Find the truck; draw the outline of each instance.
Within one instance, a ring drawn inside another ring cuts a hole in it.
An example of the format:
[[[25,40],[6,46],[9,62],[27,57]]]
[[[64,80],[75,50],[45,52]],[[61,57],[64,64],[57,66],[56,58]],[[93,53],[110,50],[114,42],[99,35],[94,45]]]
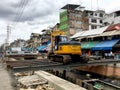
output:
[[[75,41],[71,41],[66,35],[64,31],[58,30],[54,31],[51,31],[51,44],[50,51],[48,53],[48,59],[52,61],[63,62],[61,63],[66,64],[72,62],[77,62],[75,61],[83,63],[87,63],[89,59],[87,56],[82,55],[82,52],[80,42]]]

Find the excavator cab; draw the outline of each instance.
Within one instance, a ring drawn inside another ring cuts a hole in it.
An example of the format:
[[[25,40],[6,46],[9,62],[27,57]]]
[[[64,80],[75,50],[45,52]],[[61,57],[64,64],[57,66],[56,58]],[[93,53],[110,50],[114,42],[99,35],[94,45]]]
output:
[[[58,50],[59,43],[62,42],[67,42],[69,40],[67,36],[63,35],[57,35],[59,36],[55,36],[55,48],[54,46],[55,50]]]

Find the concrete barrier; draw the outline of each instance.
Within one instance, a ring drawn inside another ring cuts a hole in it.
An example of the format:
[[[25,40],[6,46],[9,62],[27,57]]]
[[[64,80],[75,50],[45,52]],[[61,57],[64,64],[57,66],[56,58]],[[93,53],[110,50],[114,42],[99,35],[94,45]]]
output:
[[[65,80],[53,75],[44,71],[37,71],[36,70],[35,75],[39,75],[38,76],[43,78],[47,80],[48,80],[48,82],[50,85],[51,86],[55,88],[55,90],[88,90],[84,88],[83,88],[78,85],[77,85]]]

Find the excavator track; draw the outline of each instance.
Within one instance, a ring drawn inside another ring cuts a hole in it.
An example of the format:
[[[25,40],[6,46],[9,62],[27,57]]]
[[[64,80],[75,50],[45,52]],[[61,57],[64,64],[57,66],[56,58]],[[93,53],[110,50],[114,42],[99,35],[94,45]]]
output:
[[[60,62],[64,64],[67,64],[73,62],[77,62],[86,63],[90,60],[89,59],[87,56],[73,55],[60,55],[50,54],[48,57],[49,60],[51,61]]]
[[[70,55],[58,55],[50,54],[48,57],[49,60],[51,61],[60,62],[64,64],[67,64],[71,62],[71,58]]]

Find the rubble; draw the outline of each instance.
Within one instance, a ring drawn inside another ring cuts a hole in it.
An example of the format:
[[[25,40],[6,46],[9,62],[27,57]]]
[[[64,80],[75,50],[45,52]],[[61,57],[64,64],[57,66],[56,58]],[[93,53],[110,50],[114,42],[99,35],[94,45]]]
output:
[[[20,88],[17,90],[56,90],[54,88],[49,85],[47,80],[44,79],[39,77],[40,76],[35,75],[31,75],[30,77],[29,72],[28,73],[26,72],[22,73],[24,72],[21,73],[16,73],[14,74],[16,78],[18,81],[18,85],[16,85]]]
[[[34,85],[42,85],[47,83],[47,80],[46,80],[42,78],[40,78],[36,75],[31,75],[33,76],[26,76],[22,78],[21,78],[17,81],[22,85],[26,86],[27,87]]]

